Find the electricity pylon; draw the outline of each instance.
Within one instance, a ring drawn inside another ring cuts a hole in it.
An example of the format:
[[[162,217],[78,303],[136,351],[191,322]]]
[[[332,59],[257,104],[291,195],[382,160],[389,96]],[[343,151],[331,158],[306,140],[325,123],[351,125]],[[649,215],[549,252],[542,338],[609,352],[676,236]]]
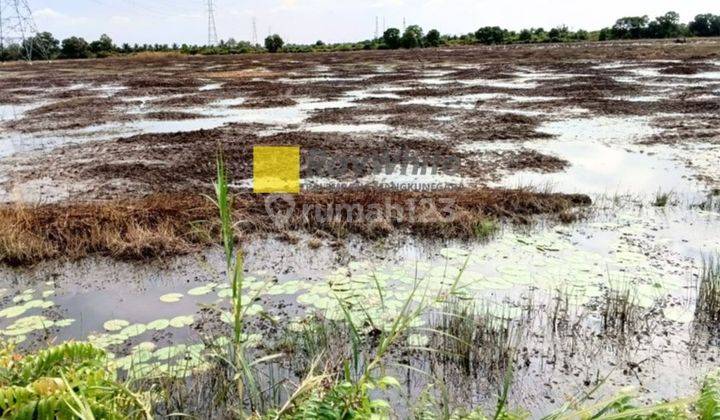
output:
[[[6,48],[12,45],[20,46],[24,59],[31,60],[33,56],[33,49],[40,49],[41,55],[46,56],[43,46],[29,41],[39,33],[33,18],[32,12],[27,0],[0,0],[0,52],[4,52]]]
[[[208,45],[211,46],[217,45],[218,39],[215,18],[215,9],[213,0],[207,0],[208,27]]]

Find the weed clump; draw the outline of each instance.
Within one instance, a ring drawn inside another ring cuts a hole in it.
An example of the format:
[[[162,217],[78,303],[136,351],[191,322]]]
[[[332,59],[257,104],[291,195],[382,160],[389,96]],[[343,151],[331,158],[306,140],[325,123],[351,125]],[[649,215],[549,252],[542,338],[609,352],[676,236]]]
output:
[[[628,286],[618,289],[612,288],[606,291],[601,307],[602,324],[603,330],[607,333],[611,333],[622,336],[633,332],[640,317],[640,307],[638,304],[636,296]]]
[[[720,321],[720,259],[716,256],[709,256],[704,259],[700,281],[696,309],[696,319],[704,324],[717,326]]]
[[[655,196],[655,200],[653,202],[653,206],[658,207],[666,207],[669,203],[670,200],[672,196],[672,192],[664,192],[658,191]]]
[[[508,318],[494,314],[487,308],[478,307],[473,303],[464,303],[458,300],[451,300],[444,305],[442,310],[433,322],[433,328],[440,333],[433,335],[433,341],[431,347],[444,350],[438,356],[441,362],[447,364],[452,364],[461,368],[464,374],[477,377],[480,372],[496,374],[505,370],[510,366],[513,351],[512,338],[512,321]]]

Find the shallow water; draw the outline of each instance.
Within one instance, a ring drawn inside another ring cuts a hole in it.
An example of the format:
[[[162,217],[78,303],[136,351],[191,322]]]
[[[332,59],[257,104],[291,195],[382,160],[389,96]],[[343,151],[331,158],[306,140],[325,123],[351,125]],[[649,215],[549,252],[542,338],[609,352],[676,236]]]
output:
[[[640,195],[645,196],[659,192],[672,192],[682,195],[694,195],[701,185],[692,179],[692,173],[671,160],[643,153],[630,151],[594,142],[585,142],[577,140],[563,141],[558,140],[532,146],[538,151],[568,160],[571,166],[563,172],[544,174],[520,171],[504,178],[500,185],[507,186],[549,186],[551,190],[559,192],[617,195]]]

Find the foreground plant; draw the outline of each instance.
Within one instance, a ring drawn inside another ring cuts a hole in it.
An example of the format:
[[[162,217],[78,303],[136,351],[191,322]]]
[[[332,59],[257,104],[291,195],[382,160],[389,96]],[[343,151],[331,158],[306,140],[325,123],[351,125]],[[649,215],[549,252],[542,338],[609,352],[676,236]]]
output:
[[[714,329],[720,322],[720,256],[709,255],[703,259],[703,266],[700,281],[696,309],[696,319]]]
[[[3,418],[26,419],[68,419],[73,418],[92,419],[96,418],[111,419],[152,419],[149,404],[145,397],[131,391],[117,380],[116,372],[111,366],[106,351],[85,343],[67,343],[62,345],[48,348],[31,355],[23,356],[15,353],[13,346],[4,345],[0,351],[0,414]]]

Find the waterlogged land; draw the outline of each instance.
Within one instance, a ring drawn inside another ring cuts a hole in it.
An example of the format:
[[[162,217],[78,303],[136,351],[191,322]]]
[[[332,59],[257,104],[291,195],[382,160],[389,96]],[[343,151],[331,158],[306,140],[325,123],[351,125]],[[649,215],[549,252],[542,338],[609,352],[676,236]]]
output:
[[[391,396],[402,417],[420,403],[422,391],[439,398],[441,392],[427,385],[438,381],[447,385],[452,407],[494,406],[499,385],[512,366],[511,403],[539,416],[600,385],[593,397],[599,400],[631,385],[645,402],[686,396],[718,362],[717,309],[707,299],[708,257],[720,251],[720,44],[713,39],[682,44],[658,42],[326,54],[156,58],[4,65],[0,70],[0,188],[1,334],[28,350],[56,340],[86,339],[110,351],[123,371],[137,377],[159,372],[185,376],[208,369],[207,345],[227,342],[233,320],[215,207],[203,194],[213,195],[216,150],[222,147],[228,169],[237,230],[246,256],[242,300],[246,313],[246,338],[259,355],[283,352],[287,357],[273,361],[264,377],[300,379],[320,347],[336,362],[352,352],[347,328],[337,327],[351,317],[360,328],[369,353],[379,332],[390,327],[408,299],[416,303],[432,295],[429,310],[412,323],[391,351],[395,374],[405,387]],[[451,222],[435,218],[422,222],[390,219],[331,222],[293,216],[281,227],[268,218],[263,197],[250,193],[254,145],[300,145],[305,163],[311,152],[327,160],[326,165],[303,166],[300,205],[399,203],[409,200],[452,198],[458,218]],[[365,157],[382,155],[410,165],[428,156],[445,156],[461,163],[454,173],[416,174],[400,165],[389,173],[379,173]],[[332,165],[350,158],[362,164],[351,168]]]

